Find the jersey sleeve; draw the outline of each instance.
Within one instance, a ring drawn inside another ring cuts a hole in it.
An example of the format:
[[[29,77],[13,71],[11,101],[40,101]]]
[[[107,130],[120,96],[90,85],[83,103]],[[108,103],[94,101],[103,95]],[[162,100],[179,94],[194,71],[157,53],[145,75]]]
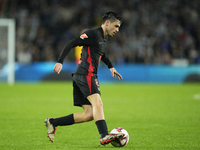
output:
[[[102,55],[102,56],[101,60],[107,65],[109,69],[112,68],[113,68],[113,66],[111,62],[108,57],[107,57],[105,53]]]
[[[88,46],[93,45],[95,37],[95,34],[93,30],[88,30],[86,31],[79,36],[73,39],[66,43],[61,53],[60,54],[59,58],[58,58],[57,62],[62,63],[63,63],[63,62],[65,58],[72,48],[76,47],[77,46]]]

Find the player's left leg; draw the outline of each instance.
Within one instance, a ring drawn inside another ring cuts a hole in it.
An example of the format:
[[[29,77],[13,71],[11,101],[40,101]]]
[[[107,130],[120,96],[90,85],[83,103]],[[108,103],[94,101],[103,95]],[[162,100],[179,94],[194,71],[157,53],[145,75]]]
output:
[[[51,142],[55,141],[54,140],[55,133],[57,126],[63,126],[72,125],[72,124],[85,122],[93,120],[93,110],[92,105],[82,105],[82,107],[84,111],[85,112],[71,114],[63,117],[57,118],[49,118],[45,119],[45,124],[47,128],[47,131],[48,137]]]

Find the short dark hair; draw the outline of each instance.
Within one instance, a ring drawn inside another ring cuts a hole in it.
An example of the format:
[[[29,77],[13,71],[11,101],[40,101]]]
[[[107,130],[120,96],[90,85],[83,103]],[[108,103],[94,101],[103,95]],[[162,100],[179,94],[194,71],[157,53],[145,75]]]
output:
[[[121,17],[119,15],[112,11],[110,11],[106,13],[102,16],[102,24],[104,24],[106,20],[108,20],[112,22],[116,21],[117,20],[121,21],[119,22],[122,23]]]

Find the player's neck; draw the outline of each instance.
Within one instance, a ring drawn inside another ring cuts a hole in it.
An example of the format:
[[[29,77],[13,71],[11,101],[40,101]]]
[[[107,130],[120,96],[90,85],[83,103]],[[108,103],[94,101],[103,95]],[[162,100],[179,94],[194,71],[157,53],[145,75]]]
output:
[[[103,30],[104,38],[109,34],[106,32],[106,28],[104,24],[101,25],[101,26]]]

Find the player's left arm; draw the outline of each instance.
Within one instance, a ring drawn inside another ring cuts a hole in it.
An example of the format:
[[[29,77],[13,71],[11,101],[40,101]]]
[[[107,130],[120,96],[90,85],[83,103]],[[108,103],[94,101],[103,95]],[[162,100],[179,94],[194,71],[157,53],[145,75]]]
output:
[[[107,57],[105,53],[102,55],[102,56],[101,60],[107,65],[111,72],[113,77],[116,78],[117,76],[118,80],[123,80],[122,76],[119,74],[113,66],[111,62],[108,57]]]
[[[122,76],[118,73],[114,67],[112,68],[110,68],[110,70],[112,74],[112,75],[115,79],[117,76],[118,80],[123,80]]]

